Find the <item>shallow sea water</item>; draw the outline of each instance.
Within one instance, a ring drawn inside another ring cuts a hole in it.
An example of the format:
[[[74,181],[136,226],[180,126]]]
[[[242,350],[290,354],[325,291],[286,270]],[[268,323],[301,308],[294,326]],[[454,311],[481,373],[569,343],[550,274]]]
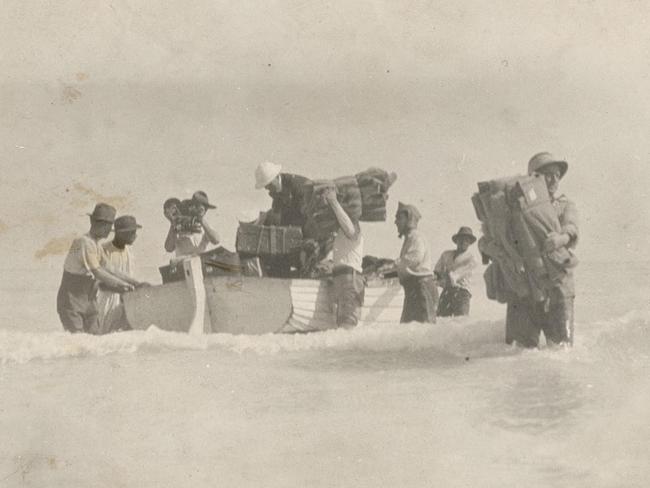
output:
[[[294,336],[253,337],[221,335],[194,337],[151,329],[103,337],[71,336],[60,331],[53,305],[58,276],[48,276],[40,281],[0,289],[0,436],[0,486],[264,486],[627,487],[646,486],[650,473],[650,279],[650,265],[584,264],[578,269],[577,337],[574,349],[523,351],[503,344],[503,306],[486,301],[477,289],[469,318],[441,320],[437,325],[401,325]]]

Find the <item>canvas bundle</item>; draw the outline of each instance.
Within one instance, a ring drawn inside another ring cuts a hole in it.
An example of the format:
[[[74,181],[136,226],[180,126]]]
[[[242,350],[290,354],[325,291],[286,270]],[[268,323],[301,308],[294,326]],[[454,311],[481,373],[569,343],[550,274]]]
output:
[[[325,198],[325,194],[328,189],[334,189],[337,195],[337,199],[348,215],[354,220],[368,222],[386,221],[386,202],[388,198],[388,190],[396,179],[396,175],[377,168],[371,168],[354,176],[341,177],[334,180],[315,180],[308,183],[306,188],[303,212],[307,217],[306,234],[310,237],[320,238],[334,232],[338,227],[338,223],[334,214]]]
[[[369,169],[355,175],[361,194],[362,206],[362,214],[360,220],[367,222],[378,222],[386,220],[386,204],[388,197],[388,191],[397,178],[396,173],[390,173],[378,168],[369,168]]]
[[[350,218],[359,221],[362,211],[361,193],[355,177],[349,176],[330,180],[315,180],[308,183],[306,188],[303,213],[307,216],[308,222],[307,228],[312,229],[312,232],[318,234],[310,237],[320,237],[334,232],[338,227],[338,222],[325,197],[326,192],[331,189],[336,191],[337,199]]]
[[[479,248],[491,258],[505,278],[502,283],[518,283],[524,276],[518,270],[525,271],[527,293],[536,301],[544,300],[549,290],[567,274],[564,265],[568,262],[570,255],[564,248],[548,253],[543,252],[544,241],[550,233],[560,231],[560,224],[543,178],[535,176],[517,176],[478,183],[479,193],[473,195],[472,200],[477,216],[483,223],[484,238],[479,241]],[[521,296],[520,286],[507,291]]]

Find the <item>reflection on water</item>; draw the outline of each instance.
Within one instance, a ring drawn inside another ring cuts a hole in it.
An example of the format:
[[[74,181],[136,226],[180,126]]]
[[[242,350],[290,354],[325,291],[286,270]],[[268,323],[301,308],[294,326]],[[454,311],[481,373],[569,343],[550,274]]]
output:
[[[493,425],[504,429],[537,433],[563,428],[571,425],[571,420],[575,413],[585,405],[586,388],[570,376],[571,372],[559,369],[557,364],[546,364],[542,361],[535,367],[528,367],[515,370],[512,377],[496,383],[497,390],[493,392],[488,407]]]
[[[323,351],[316,357],[312,354],[303,354],[288,361],[292,367],[303,370],[317,372],[324,371],[341,373],[359,371],[379,372],[384,371],[431,369],[439,370],[458,366],[466,362],[465,358],[437,348],[427,348],[413,351],[365,351],[361,350],[339,351]]]

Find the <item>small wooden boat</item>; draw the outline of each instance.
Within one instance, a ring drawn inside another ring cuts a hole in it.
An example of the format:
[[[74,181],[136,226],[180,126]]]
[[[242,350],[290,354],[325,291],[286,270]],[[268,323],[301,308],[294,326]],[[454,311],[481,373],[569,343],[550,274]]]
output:
[[[311,332],[336,328],[335,311],[331,297],[331,279],[286,279],[244,276],[203,276],[200,258],[193,258],[183,261],[184,281],[143,288],[124,294],[123,299],[128,322],[135,329],[146,329],[153,325],[163,330],[185,332],[193,334],[214,333],[251,334]],[[399,322],[403,303],[403,289],[395,280],[378,280],[369,283],[365,290],[365,296],[359,326]]]

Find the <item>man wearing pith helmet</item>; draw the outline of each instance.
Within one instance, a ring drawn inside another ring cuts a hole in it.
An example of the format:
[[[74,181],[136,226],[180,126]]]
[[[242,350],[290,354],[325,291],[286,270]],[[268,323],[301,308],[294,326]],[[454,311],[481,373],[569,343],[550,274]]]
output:
[[[309,179],[299,175],[282,172],[282,165],[266,161],[260,164],[255,171],[256,189],[266,189],[272,199],[272,209],[267,213],[264,225],[296,226],[303,227],[305,223],[305,217],[302,211],[305,187]]]
[[[533,304],[517,299],[508,303],[507,321],[514,333],[513,339],[524,347],[537,347],[541,330],[543,331],[548,343],[573,345],[574,336],[574,306],[575,290],[572,269],[568,266],[564,278],[551,290],[547,301]],[[568,171],[568,164],[565,160],[555,157],[546,151],[533,155],[528,164],[528,175],[540,175],[545,179],[552,204],[556,210],[562,231],[550,233],[544,243],[544,252],[550,252],[564,247],[570,250],[576,247],[579,235],[577,210],[575,204],[559,191],[559,184]]]
[[[306,217],[303,212],[304,194],[309,179],[299,175],[282,172],[282,165],[266,161],[258,165],[255,172],[255,189],[266,189],[272,200],[272,206],[259,223],[263,225],[296,226],[304,230],[306,222]],[[265,258],[263,264],[268,270],[269,276],[280,277],[288,277],[292,266],[299,267],[300,263],[299,256],[276,256]]]

